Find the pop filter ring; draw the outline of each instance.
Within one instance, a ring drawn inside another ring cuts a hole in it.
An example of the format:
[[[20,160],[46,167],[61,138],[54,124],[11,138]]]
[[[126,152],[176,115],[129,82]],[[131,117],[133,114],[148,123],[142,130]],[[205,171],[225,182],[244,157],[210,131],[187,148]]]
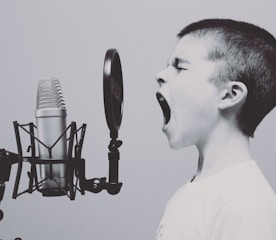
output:
[[[105,56],[103,74],[103,82],[104,98],[104,102],[105,114],[108,127],[110,131],[110,137],[115,140],[118,136],[118,131],[120,127],[122,119],[123,107],[123,83],[122,70],[120,58],[117,49],[108,49]]]

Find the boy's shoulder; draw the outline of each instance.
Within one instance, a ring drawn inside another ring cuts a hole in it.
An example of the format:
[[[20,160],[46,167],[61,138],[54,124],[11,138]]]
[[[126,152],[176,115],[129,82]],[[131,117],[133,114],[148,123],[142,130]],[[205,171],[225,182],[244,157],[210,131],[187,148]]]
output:
[[[170,200],[167,205],[167,208],[176,209],[180,212],[183,208],[183,214],[191,208],[194,212],[196,208],[201,210],[198,211],[204,211],[208,217],[217,215],[224,208],[229,204],[232,206],[242,204],[249,199],[253,202],[255,198],[255,204],[266,204],[276,211],[276,199],[274,191],[265,178],[263,174],[255,161],[247,161],[233,166],[216,174],[197,181],[186,184],[177,191]]]
[[[276,200],[275,195],[272,189],[265,179],[260,169],[254,161],[250,161],[240,164],[238,164],[212,176],[204,178],[200,180],[186,184],[177,191],[168,203],[161,224],[164,236],[170,236],[176,233],[180,236],[194,236],[186,239],[204,239],[211,236],[211,239],[266,239],[264,238],[254,238],[256,228],[256,236],[259,237],[258,233],[267,233],[276,238]],[[249,234],[247,237],[241,234]],[[245,238],[238,238],[240,236]]]

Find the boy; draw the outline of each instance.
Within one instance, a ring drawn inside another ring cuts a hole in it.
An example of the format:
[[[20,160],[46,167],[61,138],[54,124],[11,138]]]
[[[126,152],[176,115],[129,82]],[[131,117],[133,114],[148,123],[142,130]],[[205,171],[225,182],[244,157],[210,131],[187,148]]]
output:
[[[198,170],[194,178],[177,191],[167,205],[156,235],[156,240],[276,240],[276,201],[274,193],[262,174],[255,161],[251,159],[249,148],[249,138],[252,137],[257,126],[268,112],[272,110],[276,103],[276,39],[266,31],[251,24],[224,19],[208,19],[191,24],[178,33],[179,41],[166,68],[157,75],[157,81],[160,86],[157,97],[163,111],[164,117],[163,131],[167,137],[171,148],[176,149],[192,145],[196,146],[199,153]]]

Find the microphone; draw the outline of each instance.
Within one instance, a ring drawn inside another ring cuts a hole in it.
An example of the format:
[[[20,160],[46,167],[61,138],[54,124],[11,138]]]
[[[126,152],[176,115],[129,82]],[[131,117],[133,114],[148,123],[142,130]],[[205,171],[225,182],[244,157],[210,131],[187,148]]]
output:
[[[37,92],[37,105],[35,113],[37,125],[37,133],[39,141],[38,148],[39,158],[45,160],[64,160],[67,156],[66,118],[67,114],[65,102],[59,80],[54,78],[52,79],[44,80],[40,80]],[[42,183],[42,192],[44,196],[58,196],[67,194],[61,189],[67,187],[66,168],[65,164],[60,163],[56,164],[40,164],[40,174],[42,179],[44,179]]]

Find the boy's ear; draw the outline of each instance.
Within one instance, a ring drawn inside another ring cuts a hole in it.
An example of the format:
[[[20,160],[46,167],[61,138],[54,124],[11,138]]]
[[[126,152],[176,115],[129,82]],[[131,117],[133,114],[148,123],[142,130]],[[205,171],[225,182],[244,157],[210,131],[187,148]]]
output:
[[[226,83],[223,89],[222,90],[219,105],[219,109],[222,110],[238,109],[242,106],[246,99],[248,91],[246,86],[244,83],[236,81],[231,81],[227,83]]]

